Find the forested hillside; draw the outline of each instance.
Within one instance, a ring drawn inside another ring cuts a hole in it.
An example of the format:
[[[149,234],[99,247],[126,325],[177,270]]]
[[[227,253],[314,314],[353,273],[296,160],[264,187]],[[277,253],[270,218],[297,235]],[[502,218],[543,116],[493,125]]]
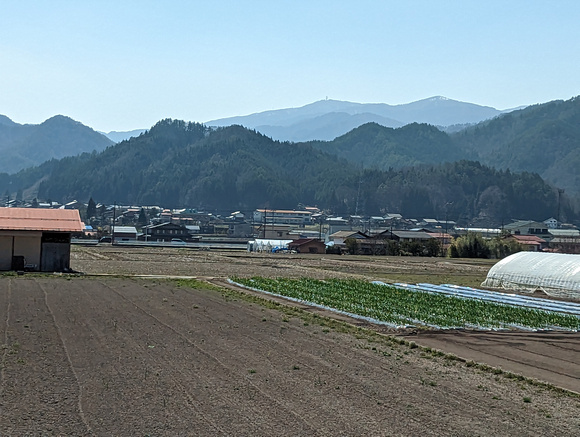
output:
[[[384,171],[376,169],[361,170],[360,166],[315,148],[310,144],[281,143],[239,126],[212,130],[200,124],[164,119],[142,135],[109,147],[105,151],[52,161],[14,175],[0,174],[0,190],[13,194],[20,189],[33,194],[37,188],[37,198],[62,201],[95,199],[100,202],[173,207],[196,207],[211,211],[251,210],[258,207],[293,208],[300,203],[317,205],[338,214],[362,214],[373,215],[398,211],[407,217],[432,217],[453,220],[466,224],[484,220],[497,223],[518,217],[542,220],[557,213],[557,190],[547,184],[536,174],[498,171],[472,161],[463,161],[439,165],[429,165]],[[565,197],[561,206],[562,219],[576,220],[576,214]]]
[[[580,109],[580,97],[565,101],[555,101],[507,113],[449,135],[430,125],[413,123],[396,129],[384,127],[374,123],[368,123],[332,141],[324,142],[311,142],[313,147],[335,154],[363,167],[384,170],[401,168],[409,166],[450,162],[466,159],[475,160],[494,168],[538,173],[547,181],[577,196],[580,192]]]
[[[27,124],[23,125],[14,122],[7,117],[0,115],[0,153],[2,157],[0,161],[0,172],[15,173],[22,169],[40,164],[52,158],[58,159],[63,157],[77,155],[82,152],[101,151],[113,143],[110,139],[86,126],[67,117],[60,115],[53,117],[38,125]]]
[[[567,101],[554,101],[505,114],[452,135],[452,139],[458,147],[476,154],[477,159],[488,165],[514,171],[530,171],[539,173],[543,178],[570,191],[580,193],[580,119],[580,96]]]
[[[430,125],[413,123],[396,129],[385,127],[375,123],[367,123],[332,141],[326,142],[310,142],[316,148],[337,155],[366,168],[375,168],[385,170],[423,164],[431,164],[456,161],[472,157],[472,153],[465,151],[455,144],[447,134]]]

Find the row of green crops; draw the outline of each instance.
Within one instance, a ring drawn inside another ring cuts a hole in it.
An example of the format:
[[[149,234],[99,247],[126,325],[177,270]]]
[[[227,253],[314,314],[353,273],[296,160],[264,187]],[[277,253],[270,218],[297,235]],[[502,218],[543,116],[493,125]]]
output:
[[[360,280],[329,280],[269,278],[254,277],[252,278],[232,278],[233,281],[244,286],[319,305],[396,325],[417,324],[446,328],[478,327],[484,329],[500,328],[559,329],[576,330],[580,329],[580,317],[529,308],[516,307],[490,302],[402,289],[390,286],[375,284]]]

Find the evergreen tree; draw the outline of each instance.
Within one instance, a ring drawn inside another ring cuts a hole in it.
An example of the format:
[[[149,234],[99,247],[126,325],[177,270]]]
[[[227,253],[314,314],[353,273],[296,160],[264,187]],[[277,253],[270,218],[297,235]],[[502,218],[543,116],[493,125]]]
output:
[[[139,225],[144,226],[148,224],[148,218],[144,209],[145,208],[141,208],[140,213],[138,219],[138,223]]]
[[[86,212],[86,218],[89,219],[94,217],[98,214],[97,213],[96,205],[92,197],[89,200]]]

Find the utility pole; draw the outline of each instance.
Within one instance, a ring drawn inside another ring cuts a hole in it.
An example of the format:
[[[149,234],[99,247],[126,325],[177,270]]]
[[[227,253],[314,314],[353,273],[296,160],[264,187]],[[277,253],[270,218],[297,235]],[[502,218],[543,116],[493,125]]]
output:
[[[116,202],[114,202],[113,217],[113,223],[111,231],[111,244],[114,244],[115,242],[115,232],[114,232],[116,220]]]
[[[560,219],[560,214],[561,200],[561,196],[564,192],[566,190],[562,189],[558,189],[558,204],[557,217],[558,225],[559,227]]]

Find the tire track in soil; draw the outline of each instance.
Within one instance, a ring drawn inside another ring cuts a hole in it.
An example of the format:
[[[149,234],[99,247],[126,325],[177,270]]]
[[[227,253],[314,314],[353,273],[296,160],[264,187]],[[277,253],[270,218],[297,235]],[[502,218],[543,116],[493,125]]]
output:
[[[48,302],[48,294],[45,288],[37,281],[35,281],[44,294],[44,303],[51,316],[61,344],[66,356],[69,365],[75,379],[78,391],[77,400],[78,411],[82,422],[85,425],[87,434],[93,434],[93,430],[89,424],[85,415],[82,404],[83,394],[83,388],[80,383],[79,378],[74,366],[67,346],[62,334],[62,331],[52,310]]]
[[[322,359],[314,355],[307,355],[314,358],[317,363],[323,365],[329,369],[326,375],[327,381],[341,379],[341,390],[359,393],[362,396],[373,400],[371,404],[378,405],[380,400],[383,404],[389,404],[389,396],[391,399],[394,393],[384,390],[385,395],[379,399],[375,396],[371,395],[355,387],[360,383],[363,387],[372,384],[384,385],[384,379],[377,374],[374,383],[368,382],[371,372],[365,372],[360,362],[361,369],[360,371],[361,376],[348,374],[340,368],[332,367],[329,363],[324,363]],[[299,352],[297,349],[291,348],[295,354],[291,355],[285,352],[280,352],[289,344],[282,339],[278,340],[273,337],[269,337],[275,345],[270,345],[269,349],[275,349],[277,358],[285,356],[290,357],[283,367],[289,369],[290,363],[297,363],[296,356],[305,356],[306,354]],[[335,421],[341,422],[340,416],[348,411],[349,405],[344,405],[333,408],[332,401],[325,404],[321,403],[317,405],[317,411],[313,413],[315,419],[325,412],[320,412],[320,409],[326,410],[328,417],[336,417]],[[244,343],[244,348],[235,350],[236,359],[242,358],[243,361],[249,361],[255,355],[248,353],[243,353],[247,350],[256,351],[255,343],[266,344],[266,342],[258,340],[254,337],[244,335],[243,337],[251,341],[248,343]],[[409,428],[409,422],[415,423],[423,435],[438,435],[437,431],[425,429],[425,418],[420,418],[410,415],[405,417],[407,431]],[[283,375],[276,375],[276,378],[268,378],[268,389],[273,392],[278,392],[278,390],[286,390],[289,388],[278,381],[278,388],[272,389],[271,379],[279,380],[283,378]],[[294,380],[294,384],[287,384],[293,386],[293,391],[300,393],[305,388],[306,379],[304,379],[304,383],[300,384]],[[278,400],[277,403],[282,405],[286,410],[290,409],[294,411],[292,406],[301,404],[300,398],[294,404]],[[336,392],[333,392],[334,387],[329,387],[321,394],[326,396],[330,395],[336,397]],[[355,359],[360,360],[361,356],[347,356],[343,354],[338,354],[344,357],[345,361]],[[205,314],[204,316],[216,324],[223,325],[224,321],[218,321]],[[271,399],[271,395],[267,394],[264,390],[256,386],[261,382],[257,381],[253,385],[257,387],[259,391],[267,396]],[[343,427],[337,427],[344,430],[350,425],[345,418]],[[228,306],[227,302],[220,301],[213,301],[224,307]],[[365,431],[349,430],[353,436]],[[295,414],[301,417],[306,414],[310,413],[310,410]],[[324,431],[323,426],[312,427],[318,430],[319,433]],[[222,349],[226,354],[232,351],[228,346]],[[337,431],[327,430],[328,435],[334,435]],[[301,344],[308,340],[303,336],[301,336]],[[380,423],[374,423],[376,429],[380,429]],[[321,340],[316,337],[314,342],[320,344]],[[214,342],[211,347],[215,349],[219,347]],[[326,342],[330,340],[326,336],[322,341]],[[412,381],[419,387],[418,381]],[[401,401],[403,397],[400,392],[396,394],[401,396]],[[368,416],[367,421],[374,420]],[[222,314],[222,311],[216,311],[217,314]],[[365,382],[363,375],[367,377],[367,381]],[[226,368],[230,367],[222,363]],[[338,345],[339,342],[332,342]],[[289,397],[287,393],[284,397]],[[191,290],[186,293],[190,294]],[[243,360],[244,356],[247,360]],[[310,367],[314,370],[314,366]]]
[[[315,361],[315,365],[309,366],[313,372],[316,366],[321,375],[329,380],[333,377],[341,380],[341,387],[373,400],[376,405],[379,401],[385,404],[396,404],[409,399],[412,395],[398,392],[394,394],[385,385],[385,377],[386,373],[394,378],[402,378],[412,385],[416,385],[416,391],[425,391],[423,402],[440,402],[443,398],[448,410],[462,404],[471,406],[472,411],[481,413],[479,400],[466,400],[464,396],[455,393],[453,384],[448,384],[444,381],[436,387],[420,387],[426,383],[416,376],[412,377],[398,373],[394,376],[392,371],[383,366],[379,369],[372,369],[376,372],[385,371],[385,376],[377,373],[375,379],[369,370],[376,364],[377,358],[371,353],[369,357],[366,351],[361,350],[354,356],[348,356],[334,350],[334,354],[344,358],[344,360],[358,360],[359,371],[355,374],[348,374],[340,368],[333,367],[318,356],[307,352],[310,339],[304,335],[300,335],[302,350],[297,349],[292,345],[284,342],[284,339],[273,336],[268,337],[269,348],[275,349],[279,359],[285,356],[289,358],[285,367],[292,363],[301,362],[300,368],[307,368],[301,363],[311,360]],[[244,343],[245,350],[257,351],[255,344],[267,345],[266,341],[251,336],[243,335],[248,341]],[[169,295],[177,308],[186,306],[183,301],[178,299],[178,295],[172,295],[167,288],[160,294],[159,301],[162,295]],[[420,418],[409,416],[404,419],[424,426],[429,420],[424,417]],[[215,320],[205,314],[206,318],[211,319],[214,323],[222,325],[226,323],[227,319]],[[326,336],[323,341],[331,343],[340,344],[340,340],[335,341]],[[291,327],[303,334],[307,331],[297,325]],[[429,431],[434,435],[438,435],[436,423]],[[487,414],[481,420],[493,420],[492,415]],[[236,356],[242,355],[252,357],[242,351],[236,351]],[[319,367],[327,368],[329,373],[323,374]],[[385,396],[379,397],[375,394],[381,390]],[[219,315],[224,315],[225,311],[215,311]],[[364,387],[370,394],[356,387]],[[227,303],[220,301],[225,309]],[[394,401],[392,397],[398,397],[399,401]],[[329,410],[329,413],[336,414],[336,411]],[[302,361],[296,357],[305,357]],[[421,370],[421,363],[419,363],[419,373]],[[289,353],[283,350],[288,347]],[[429,368],[422,368],[423,372]],[[442,405],[440,410],[446,409]],[[192,289],[190,293],[196,293]],[[176,316],[176,320],[182,319]],[[371,362],[367,367],[367,361]],[[176,311],[173,306],[172,311]]]
[[[202,432],[195,432],[191,425],[195,419],[186,395],[173,388],[177,380],[199,403],[200,408],[207,409],[222,423],[232,435],[332,434],[322,428],[300,432],[299,425],[288,420],[278,422],[284,428],[272,428],[272,424],[256,422],[264,418],[269,421],[276,420],[275,412],[261,414],[254,409],[266,404],[250,397],[262,397],[259,391],[252,389],[247,380],[259,385],[260,369],[256,375],[247,376],[248,353],[244,344],[228,352],[225,364],[231,371],[220,377],[220,367],[165,326],[135,308],[131,300],[191,341],[208,326],[199,326],[199,314],[190,308],[211,295],[175,289],[175,307],[169,306],[174,297],[171,291],[149,290],[140,282],[117,279],[104,281],[116,289],[117,293],[92,281],[82,279],[67,281],[57,278],[43,280],[55,316],[59,324],[82,383],[87,386],[86,378],[119,373],[119,384],[130,377],[142,384],[133,391],[114,388],[100,399],[118,408],[132,409],[132,415],[119,416],[124,422],[109,422],[118,426],[101,427],[104,434],[111,433],[139,435],[139,422],[152,423],[152,419],[179,422],[170,429],[164,426],[143,430],[153,435],[214,435],[219,432],[200,420]],[[355,393],[346,395],[354,403],[343,410],[344,416],[358,411],[359,433],[354,433],[348,427],[335,431],[333,435],[422,435],[428,432],[451,435],[472,435],[475,431],[483,436],[496,435],[551,435],[558,429],[560,435],[573,435],[570,416],[556,416],[554,406],[547,407],[556,419],[545,419],[538,407],[548,401],[568,408],[564,414],[571,414],[568,400],[534,393],[533,403],[520,406],[515,404],[524,394],[515,384],[497,383],[456,366],[451,370],[465,381],[450,380],[448,386],[442,383],[437,387],[421,387],[416,382],[409,384],[408,373],[384,384],[394,399],[401,399],[408,392],[412,409],[396,405],[391,408],[366,408],[368,402]],[[238,341],[243,344],[247,335],[236,335],[237,331],[248,332],[261,324],[262,313],[245,302],[221,302],[219,307],[208,301],[207,308],[213,321],[203,319],[207,325],[218,323],[241,323],[240,329],[219,330],[219,326],[209,326],[206,346],[223,361],[218,349]],[[283,361],[301,346],[309,329],[293,325],[301,321],[290,320],[286,334],[271,344],[270,349],[283,352],[278,360]],[[342,338],[330,340],[330,334],[319,340],[322,348],[343,348],[348,354],[336,354],[337,360],[362,358],[363,363],[349,365],[353,372],[367,372],[362,365],[373,360],[373,352],[357,350]],[[304,409],[311,408],[313,414],[325,414],[298,384],[281,387],[286,391],[277,393],[279,399],[287,400],[294,389],[303,397]],[[470,406],[458,405],[456,414],[445,399],[440,399],[453,384]],[[167,408],[177,410],[164,417],[157,405],[165,394],[184,400],[184,406],[174,403]],[[491,394],[487,394],[485,400],[474,388],[480,381],[489,383],[492,394],[499,394],[506,401],[490,401]],[[267,349],[268,343],[263,341],[271,333],[267,331],[247,346],[258,345],[258,349]],[[233,419],[253,414],[254,424],[227,423]],[[383,427],[378,429],[364,422],[376,416],[382,420]],[[323,401],[332,403],[344,393],[333,395],[331,390],[326,392]],[[237,382],[245,392],[243,396],[231,390],[231,382]],[[149,371],[149,377],[143,381],[137,381],[136,374],[144,370]],[[310,339],[301,357],[307,358],[315,339]],[[96,411],[94,418],[88,414],[91,424],[109,411]],[[150,411],[138,406],[141,399],[151,402]],[[252,404],[253,408],[229,411],[241,404]],[[481,405],[473,411],[473,399],[481,399]],[[343,420],[334,413],[326,421]],[[379,374],[386,371],[380,364],[375,370]],[[161,305],[160,296],[168,297],[169,301]],[[287,324],[275,321],[272,329]],[[83,401],[86,412],[95,411],[87,408],[87,397]],[[336,380],[342,384],[343,374],[338,374]],[[187,325],[198,324],[191,333]],[[164,391],[158,385],[173,385]],[[281,314],[275,310],[267,310],[267,314]],[[196,357],[204,361],[196,367]],[[303,366],[305,375],[311,363]],[[289,343],[288,349],[283,348],[285,341]],[[237,359],[244,362],[236,367]],[[96,394],[87,392],[95,400]],[[313,360],[312,368],[319,365]],[[213,292],[222,300],[222,295]]]
[[[4,328],[2,349],[3,349],[0,365],[0,406],[2,406],[2,399],[4,392],[6,378],[5,374],[6,364],[6,360],[9,349],[9,340],[8,335],[10,324],[10,311],[11,305],[12,283],[12,279],[8,278],[8,283],[5,295],[3,292],[0,298],[0,311],[6,311],[2,318],[4,321]]]
[[[125,306],[119,308],[119,297],[114,301],[109,302],[105,300],[99,300],[99,306],[107,307],[105,312],[102,314],[108,314],[102,317],[109,317],[112,313],[109,311],[115,306],[119,312],[119,314],[128,314],[131,318],[131,311]],[[162,337],[157,336],[146,339],[148,343],[151,342],[158,344],[162,343],[167,340],[168,336],[166,335]],[[167,361],[159,361],[159,368],[175,367],[175,365]],[[240,409],[240,404],[235,404],[237,405],[232,404],[231,410]],[[258,413],[259,412],[255,411],[251,414],[245,414],[244,416],[249,418]],[[90,312],[97,310],[94,306],[90,308]],[[260,407],[263,409],[268,409],[266,404]],[[186,368],[188,363],[184,363],[182,367]],[[281,431],[274,431],[275,434],[281,433]],[[92,292],[91,296],[95,294]],[[96,317],[99,315],[97,312]],[[309,432],[306,429],[305,432]],[[143,343],[141,341],[141,346]],[[296,426],[293,427],[296,429]]]
[[[538,369],[551,372],[552,373],[576,380],[579,380],[580,378],[574,375],[556,370],[552,367],[550,367],[543,365],[539,365],[540,361],[531,359],[525,360],[524,358],[520,359],[517,359],[513,357],[507,356],[504,354],[487,351],[486,354],[494,357],[498,358],[521,365],[531,366]],[[528,355],[532,357],[539,356],[548,357],[547,355],[535,353],[531,353],[527,350],[515,347],[517,348],[513,348],[521,351],[524,353],[521,355]],[[477,352],[481,350],[475,347],[465,344],[464,343],[463,347]]]
[[[572,360],[563,360],[557,359],[545,353],[538,353],[537,348],[541,349],[549,338],[542,334],[510,333],[437,333],[429,332],[419,336],[414,339],[418,344],[454,351],[457,355],[480,362],[485,362],[509,371],[523,374],[576,392],[580,392],[580,374],[574,373],[577,369],[577,364],[580,354],[572,355]],[[570,334],[577,341],[577,334]],[[514,355],[514,350],[521,351]],[[527,346],[519,346],[523,344]]]
[[[44,298],[41,291],[34,280],[26,278],[11,279],[10,313],[6,339],[10,349],[3,364],[4,377],[0,415],[0,435],[86,435],[86,430],[78,415],[74,397],[76,393],[71,389],[75,384],[71,370],[63,356],[62,347],[53,342],[57,335],[49,313],[43,302]],[[66,416],[67,421],[61,420]]]
[[[127,298],[115,288],[101,282],[105,286],[115,293],[120,297],[130,303],[141,312],[159,323],[178,336],[184,341],[195,348],[208,358],[216,363],[229,374],[233,375],[240,374],[236,370],[219,359],[216,355],[209,352],[205,349],[201,347],[170,325],[166,323],[156,316],[146,310],[141,306]],[[297,421],[303,423],[304,427],[303,431],[307,432],[312,435],[316,434],[317,428],[304,419],[300,414],[284,405],[272,396],[264,391],[246,376],[245,377],[246,382],[264,397],[267,398],[270,405],[275,405],[283,409]],[[226,402],[230,402],[228,399]]]
[[[153,434],[160,432],[181,433],[189,431],[196,424],[191,415],[199,415],[200,411],[192,408],[200,405],[187,393],[190,402],[188,415],[183,413],[183,417],[188,417],[188,424],[182,425],[181,432],[177,429],[168,430],[161,422],[168,419],[148,402],[157,395],[163,399],[163,409],[168,410],[167,399],[172,398],[171,403],[176,404],[173,400],[174,393],[167,389],[163,394],[147,389],[141,395],[137,392],[145,386],[150,385],[149,381],[155,371],[151,369],[151,356],[139,341],[134,338],[134,329],[127,330],[121,327],[122,319],[113,324],[116,333],[121,333],[113,338],[93,323],[98,320],[110,320],[112,307],[108,306],[103,310],[104,299],[94,300],[99,292],[90,293],[82,289],[83,302],[89,304],[93,317],[81,329],[90,332],[81,339],[99,346],[96,350],[89,351],[88,356],[97,353],[100,357],[100,365],[96,365],[89,357],[82,367],[94,374],[96,369],[100,371],[101,375],[112,374],[111,378],[103,377],[102,387],[95,387],[95,383],[90,381],[91,376],[85,377],[93,397],[98,397],[97,391],[107,391],[106,396],[99,396],[104,399],[94,401],[95,416],[107,414],[107,423],[101,420],[100,427],[116,432],[131,434],[140,431],[144,434],[149,434],[153,429]],[[124,411],[120,413],[114,410],[109,410],[101,404],[109,402],[118,404],[121,399],[123,410],[138,409],[137,414]],[[204,429],[209,427],[213,429],[212,434],[219,432],[226,434],[223,428],[204,415]],[[130,357],[120,358],[122,353],[134,357],[134,361],[138,361],[136,355],[140,357],[141,367],[136,369],[135,363],[130,363]],[[174,378],[171,379],[179,392],[186,393],[186,388]],[[156,361],[157,369],[163,369],[169,363]],[[132,400],[137,398],[149,404],[146,406],[140,406]],[[116,347],[119,342],[127,346],[124,351]],[[87,352],[80,348],[79,355],[87,356]],[[124,311],[120,308],[118,315],[122,316]],[[114,355],[119,354],[117,361]],[[131,390],[134,386],[137,390]]]
[[[515,363],[531,365],[532,367],[547,371],[570,378],[574,380],[580,380],[580,376],[570,373],[570,371],[559,371],[556,365],[549,365],[553,360],[553,356],[542,351],[544,343],[554,346],[554,340],[548,342],[541,336],[531,336],[526,337],[516,333],[517,334],[507,334],[511,337],[499,343],[496,339],[483,335],[475,334],[471,336],[479,342],[477,344],[471,340],[467,346],[470,349],[479,351],[483,349],[485,353],[498,358],[502,358]],[[558,361],[561,362],[575,365],[580,357],[580,355],[570,355],[566,357],[558,356]],[[512,350],[517,350],[521,351],[521,359],[517,359],[509,355]],[[506,354],[487,352],[492,347],[496,352],[506,348]],[[518,341],[519,337],[528,341],[524,342]],[[535,357],[541,357],[549,359],[544,360]],[[524,359],[527,355],[530,359]],[[525,343],[526,347],[521,346]],[[562,339],[566,337],[559,337]]]
[[[320,368],[316,368],[312,365],[307,365],[301,364],[308,360],[315,361],[316,365],[327,369],[327,373],[319,376],[326,376],[327,379],[336,378],[338,374],[343,377],[345,381],[351,381],[351,384],[348,383],[342,384],[346,386],[352,385],[346,388],[372,400],[376,403],[386,401],[383,397],[379,398],[364,391],[357,388],[357,384],[366,387],[372,384],[362,378],[350,375],[340,368],[334,367],[319,356],[302,351],[283,341],[275,337],[269,337],[268,342],[259,339],[253,336],[243,334],[245,349],[255,351],[255,344],[261,344],[264,349],[276,349],[276,354],[272,356],[283,362],[286,357],[285,368],[291,363],[301,363],[300,369],[307,368],[312,371],[317,371],[321,373]],[[255,357],[255,354],[245,353],[245,350],[238,350],[235,354],[239,357],[245,357],[248,362]],[[206,313],[205,317],[217,325],[223,324],[216,319],[209,317]],[[346,359],[352,359],[341,353],[336,353]],[[284,348],[290,349],[290,352],[283,351]],[[271,366],[276,367],[271,361]],[[287,403],[283,403],[288,409]],[[305,341],[304,336],[301,340]],[[369,387],[368,391],[372,391]]]

